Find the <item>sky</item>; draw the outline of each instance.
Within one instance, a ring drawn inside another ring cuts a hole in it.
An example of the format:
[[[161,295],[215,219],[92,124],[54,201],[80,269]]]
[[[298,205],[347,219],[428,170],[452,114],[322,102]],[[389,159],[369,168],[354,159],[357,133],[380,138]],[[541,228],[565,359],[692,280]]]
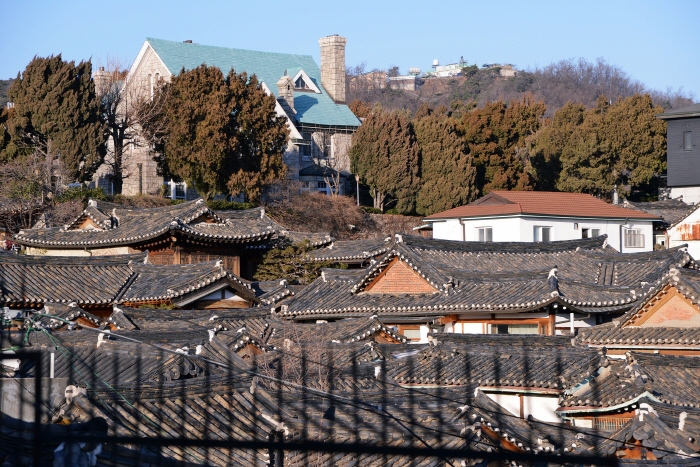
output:
[[[336,33],[347,38],[346,66],[365,63],[367,70],[397,65],[404,74],[413,66],[427,72],[435,58],[442,64],[455,63],[462,57],[470,64],[513,63],[520,69],[534,69],[560,60],[584,58],[590,61],[602,58],[653,90],[680,89],[700,102],[700,37],[696,26],[700,17],[700,0],[502,1],[432,0],[428,1],[360,0],[289,1],[121,0],[114,2],[75,0],[0,0],[0,79],[15,77],[34,57],[61,53],[63,58],[77,61],[91,58],[95,67],[115,60],[128,65],[134,60],[146,37],[174,40],[190,40],[202,44],[255,50],[312,55],[319,64],[318,38]]]

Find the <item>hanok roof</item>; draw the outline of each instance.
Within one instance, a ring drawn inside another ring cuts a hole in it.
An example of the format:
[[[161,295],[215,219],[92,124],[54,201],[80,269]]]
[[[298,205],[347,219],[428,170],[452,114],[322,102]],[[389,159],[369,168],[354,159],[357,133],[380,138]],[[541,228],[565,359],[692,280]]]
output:
[[[667,200],[651,202],[632,202],[625,200],[624,206],[653,215],[657,217],[661,218],[661,222],[664,227],[670,226],[685,218],[690,213],[695,210],[698,206],[692,206],[685,203],[680,198]]]
[[[426,218],[427,221],[452,218],[535,215],[541,216],[620,219],[658,220],[658,216],[609,204],[588,194],[578,193],[525,191],[500,191],[496,190],[469,204],[431,215]]]
[[[322,276],[300,292],[282,308],[281,315],[298,319],[351,317],[377,313],[383,320],[393,316],[419,316],[474,312],[517,311],[533,311],[551,304],[560,303],[572,309],[587,312],[623,312],[634,306],[645,290],[667,274],[670,266],[685,267],[691,260],[683,248],[632,254],[620,254],[607,247],[605,237],[549,243],[501,243],[463,242],[397,235],[389,251],[371,266],[363,270],[341,270],[325,269]],[[390,293],[367,293],[367,287],[398,261],[413,271],[417,280],[425,286],[419,294],[412,286]],[[548,275],[554,266],[558,267],[558,290],[555,294],[547,282]]]
[[[690,269],[679,269],[673,268],[651,288],[645,292],[638,304],[622,316],[609,323],[581,329],[575,341],[581,345],[606,346],[610,348],[630,348],[643,346],[656,349],[693,350],[700,350],[700,272]],[[657,304],[662,305],[669,299],[673,300],[675,295],[675,301],[670,305],[677,310],[676,316],[666,316],[646,323]]]
[[[218,261],[212,261],[189,265],[157,265],[147,264],[147,252],[141,254],[89,257],[6,255],[0,263],[0,304],[7,306],[40,306],[47,302],[53,302],[67,304],[73,302],[81,306],[105,305],[128,302],[169,301],[183,306],[211,291],[227,287],[234,289],[239,295],[256,303],[260,302],[249,283],[222,267]]]
[[[388,373],[400,384],[408,385],[488,387],[504,387],[560,391],[589,376],[600,366],[601,354],[592,350],[571,348],[570,339],[539,336],[493,336],[432,334],[434,344],[393,364]]]
[[[693,105],[677,109],[670,110],[661,114],[657,115],[657,118],[664,120],[676,119],[677,118],[700,117],[700,104],[693,104]]]
[[[258,208],[243,211],[223,212],[216,212],[208,208],[202,199],[198,199],[176,205],[151,208],[126,207],[98,200],[90,200],[82,214],[64,228],[32,229],[22,230],[14,236],[14,241],[20,244],[45,248],[99,248],[129,245],[147,244],[160,237],[167,237],[174,234],[202,241],[206,241],[218,244],[230,244],[257,245],[266,240],[292,234],[299,239],[304,238],[303,234],[289,231],[265,215],[264,209]],[[320,246],[333,240],[326,234],[308,234],[313,244]]]
[[[392,237],[387,238],[339,241],[335,241],[326,247],[315,250],[309,253],[308,256],[311,261],[330,261],[346,263],[362,263],[387,252],[391,245]]]
[[[560,412],[567,414],[597,412],[609,412],[635,404],[642,396],[652,400],[681,407],[700,407],[700,395],[697,390],[697,384],[700,379],[700,360],[694,357],[681,357],[639,353],[628,353],[626,360],[611,360],[604,362],[592,378],[585,379],[565,392],[560,403]]]
[[[295,119],[303,124],[330,126],[359,127],[360,120],[352,113],[347,105],[334,102],[321,83],[321,70],[310,55],[302,55],[262,52],[171,41],[151,38],[146,38],[146,44],[150,45],[172,74],[177,75],[182,69],[191,70],[203,64],[220,68],[225,75],[232,68],[238,73],[246,72],[249,76],[255,74],[260,82],[264,82],[269,90],[277,97],[278,91],[276,84],[285,71],[295,69],[305,71],[321,93],[294,90]]]

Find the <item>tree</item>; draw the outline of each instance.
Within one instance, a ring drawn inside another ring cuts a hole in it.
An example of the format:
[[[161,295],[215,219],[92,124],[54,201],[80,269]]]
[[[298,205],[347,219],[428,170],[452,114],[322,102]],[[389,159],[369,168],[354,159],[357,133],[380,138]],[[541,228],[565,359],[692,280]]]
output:
[[[534,100],[533,96],[526,96],[520,100],[515,100],[506,105],[503,101],[489,103],[482,108],[463,114],[460,124],[460,129],[472,155],[477,168],[476,183],[483,195],[494,189],[517,190],[533,189],[534,181],[530,175],[529,155],[526,140],[538,130],[546,108],[543,102]]]
[[[159,117],[163,109],[164,99],[152,100],[150,87],[128,78],[128,70],[124,69],[117,60],[112,60],[107,63],[106,71],[103,67],[95,73],[95,81],[96,91],[100,99],[100,116],[105,128],[106,136],[108,140],[105,162],[110,168],[109,176],[112,182],[113,194],[121,194],[124,180],[131,176],[129,169],[130,165],[127,159],[128,149],[142,147],[149,145],[150,141],[139,134],[144,127],[150,127],[150,131],[159,132],[154,126],[163,122]]]
[[[302,242],[292,243],[288,241],[283,242],[275,248],[271,249],[264,255],[262,263],[258,266],[255,275],[255,280],[267,280],[284,279],[288,281],[292,284],[297,284],[306,285],[312,282],[321,275],[321,269],[331,267],[334,263],[329,261],[321,262],[308,261],[307,254],[315,249],[308,240]]]
[[[342,170],[347,170],[347,164],[343,164],[343,158],[337,157],[333,157],[333,134],[328,131],[322,130],[313,133],[311,138],[310,157],[312,163],[319,173],[323,175],[324,181],[329,188],[331,196],[335,196],[340,194],[342,186],[341,185]],[[347,144],[345,147],[339,147],[335,150],[340,153],[347,153]]]
[[[471,202],[476,197],[477,191],[474,184],[475,178],[475,169],[472,158],[465,143],[458,133],[454,120],[445,115],[433,114],[427,114],[422,117],[413,121],[413,125],[421,156],[421,175],[422,183],[418,192],[416,204],[416,211],[422,215],[428,215]]]
[[[236,194],[243,192],[252,200],[258,200],[264,186],[284,176],[283,152],[287,142],[288,132],[285,119],[275,116],[275,96],[267,95],[255,76],[248,77],[245,73],[238,74],[232,69],[225,78],[219,68],[202,65],[190,71],[183,70],[157,92],[165,96],[163,112],[166,128],[162,157],[157,159],[167,173],[191,182],[203,196],[208,197],[225,192]]]
[[[396,201],[395,207],[398,212],[407,213],[413,212],[415,208],[415,194],[420,183],[419,164],[419,150],[409,117],[405,111],[383,112],[377,108],[365,121],[355,134],[352,147],[349,152],[351,160],[351,171],[360,176],[363,183],[369,185],[374,199],[374,207],[384,211],[388,195]]]
[[[81,62],[76,66],[74,62],[64,62],[60,55],[45,58],[35,57],[11,85],[8,98],[14,103],[14,115],[6,122],[16,147],[37,152],[53,164],[62,167],[66,177],[63,183],[89,180],[102,162],[105,153],[104,130],[99,118],[99,104],[91,77],[91,62]]]
[[[654,116],[663,111],[660,107],[655,107],[649,95],[636,95],[611,104],[608,98],[600,96],[594,109],[586,110],[582,122],[572,126],[567,123],[568,118],[562,116],[558,119],[558,113],[571,112],[572,106],[565,107],[555,114],[554,123],[565,128],[558,141],[561,170],[556,186],[563,191],[584,192],[608,198],[615,185],[620,187],[620,195],[626,196],[633,191],[640,191],[641,197],[652,197],[656,194],[658,176],[665,168],[665,123]],[[555,127],[547,132],[555,135],[563,130]]]

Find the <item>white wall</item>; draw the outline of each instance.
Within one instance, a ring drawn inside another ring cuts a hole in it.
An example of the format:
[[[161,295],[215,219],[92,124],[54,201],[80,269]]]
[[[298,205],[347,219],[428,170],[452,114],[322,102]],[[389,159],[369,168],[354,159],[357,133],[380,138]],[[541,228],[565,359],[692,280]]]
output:
[[[652,251],[654,242],[652,221],[629,221],[625,223],[621,220],[590,219],[580,218],[564,218],[521,216],[523,217],[473,218],[464,220],[454,219],[433,223],[433,238],[451,240],[478,241],[478,228],[491,227],[493,242],[504,242],[511,241],[530,242],[534,241],[535,227],[551,227],[550,241],[582,239],[583,229],[598,229],[600,235],[607,234],[608,238],[608,244],[614,248],[623,252],[633,252]],[[620,234],[623,229],[640,229],[644,236],[644,248],[629,248],[620,243]]]
[[[700,209],[697,209],[689,215],[679,224],[670,228],[667,232],[669,238],[668,243],[668,247],[674,247],[686,244],[688,245],[688,252],[694,259],[700,259],[700,234],[700,219]],[[695,230],[697,234],[692,231]]]
[[[678,198],[679,196],[683,196],[683,201],[688,204],[694,205],[700,203],[700,187],[694,186],[696,187],[671,187],[670,190],[671,190],[670,197],[672,199]]]
[[[556,410],[559,407],[557,394],[538,395],[491,392],[486,392],[487,388],[481,388],[488,397],[516,416],[520,417],[520,398],[523,397],[523,414],[526,419],[530,415],[540,420],[550,422],[562,422],[561,418],[557,415]]]

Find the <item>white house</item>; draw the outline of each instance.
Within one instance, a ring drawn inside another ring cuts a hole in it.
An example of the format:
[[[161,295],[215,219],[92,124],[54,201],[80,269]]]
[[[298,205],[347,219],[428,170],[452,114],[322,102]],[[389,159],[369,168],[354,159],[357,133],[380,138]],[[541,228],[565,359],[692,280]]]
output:
[[[431,215],[424,219],[424,228],[432,228],[434,239],[491,242],[543,242],[597,237],[605,234],[609,245],[621,252],[652,251],[654,243],[653,232],[653,222],[661,219],[651,214],[610,204],[587,194],[572,193],[521,191],[492,191],[487,195],[467,205]]]

